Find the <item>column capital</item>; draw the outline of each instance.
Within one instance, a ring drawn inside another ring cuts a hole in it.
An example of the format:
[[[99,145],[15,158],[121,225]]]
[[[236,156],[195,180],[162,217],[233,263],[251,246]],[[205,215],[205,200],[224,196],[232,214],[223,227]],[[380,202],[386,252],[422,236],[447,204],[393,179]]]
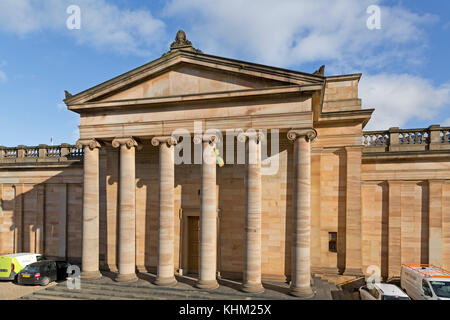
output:
[[[237,138],[239,142],[246,142],[248,138],[248,140],[253,139],[251,140],[255,139],[257,143],[258,143],[262,142],[265,138],[264,134],[261,132],[254,131],[252,132],[242,132],[238,134]]]
[[[152,145],[156,147],[160,145],[165,143],[169,146],[177,145],[178,143],[177,139],[172,136],[160,136],[152,138],[151,143]]]
[[[313,141],[317,136],[317,131],[313,128],[302,128],[298,129],[291,129],[287,134],[287,136],[290,141],[294,141],[299,138],[301,137],[305,139],[307,141]]]
[[[118,137],[120,138],[115,138],[112,142],[112,146],[115,148],[117,148],[123,145],[124,145],[129,149],[133,148],[134,147],[138,147],[138,144],[136,140],[132,137]]]
[[[101,148],[101,144],[95,139],[79,139],[76,143],[76,148],[81,149],[82,149],[85,147],[89,147],[90,150],[94,150],[96,148]]]
[[[214,134],[198,134],[194,136],[193,140],[194,144],[199,144],[203,142],[209,142],[216,143],[216,144],[220,142],[220,139],[218,135]]]

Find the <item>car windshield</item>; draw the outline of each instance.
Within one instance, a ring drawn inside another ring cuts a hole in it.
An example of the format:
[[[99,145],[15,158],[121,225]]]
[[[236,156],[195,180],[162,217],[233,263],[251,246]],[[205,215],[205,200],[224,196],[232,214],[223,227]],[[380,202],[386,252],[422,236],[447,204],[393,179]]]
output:
[[[399,296],[393,296],[385,295],[384,297],[383,295],[383,300],[410,300],[410,298],[409,297]]]
[[[433,290],[438,297],[446,298],[450,298],[450,282],[440,281],[430,281],[431,287],[432,285]]]
[[[22,272],[25,273],[35,273],[39,272],[39,266],[33,266],[29,265],[25,267]]]

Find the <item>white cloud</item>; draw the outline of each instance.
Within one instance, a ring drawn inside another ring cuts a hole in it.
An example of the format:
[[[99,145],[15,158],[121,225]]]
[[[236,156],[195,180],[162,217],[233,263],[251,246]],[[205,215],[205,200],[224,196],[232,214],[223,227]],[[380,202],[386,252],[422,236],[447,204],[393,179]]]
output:
[[[304,63],[325,60],[333,63],[333,71],[342,72],[349,70],[360,70],[365,67],[380,68],[396,59],[400,60],[412,59],[424,43],[424,33],[420,27],[424,24],[433,21],[434,17],[429,15],[419,15],[399,7],[381,6],[381,30],[369,30],[366,23],[369,16],[366,11],[369,5],[382,3],[378,0],[324,0],[320,1],[300,0],[287,0],[274,2],[270,0],[219,0],[215,1],[203,0],[172,0],[165,8],[165,16],[182,16],[191,22],[188,31],[190,37],[196,39],[195,44],[204,51],[227,56],[240,56],[244,55],[263,63],[285,66],[298,65]],[[402,48],[414,42],[414,50]]]
[[[442,122],[442,126],[450,127],[450,118],[448,118]]]
[[[7,79],[8,79],[6,73],[4,71],[0,70],[0,84],[6,83]],[[0,60],[0,68],[2,68],[7,65],[7,62],[3,60]]]
[[[152,49],[158,49],[161,38],[165,38],[165,26],[164,22],[153,17],[150,11],[142,9],[134,10],[121,9],[104,0],[1,0],[0,5],[0,30],[12,33],[25,37],[32,33],[52,31],[65,34],[72,37],[80,44],[86,44],[102,50],[111,50],[125,54],[130,53],[140,55],[149,55]],[[67,30],[66,21],[69,16],[66,11],[67,7],[75,3],[81,8],[81,30]]]
[[[445,84],[438,87],[434,86],[430,80],[406,74],[381,74],[372,76],[363,76],[359,85],[360,97],[365,108],[375,108],[375,111],[365,130],[383,130],[392,127],[403,127],[409,120],[416,120],[429,121],[445,111],[450,109],[450,83]]]
[[[5,72],[0,70],[0,84],[5,83],[7,81],[7,77]]]

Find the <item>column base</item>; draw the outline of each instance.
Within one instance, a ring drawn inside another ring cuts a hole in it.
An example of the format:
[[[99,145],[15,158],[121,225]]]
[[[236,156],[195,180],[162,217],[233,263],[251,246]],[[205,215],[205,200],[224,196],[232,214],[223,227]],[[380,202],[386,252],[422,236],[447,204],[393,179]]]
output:
[[[219,285],[217,281],[215,280],[197,280],[199,281],[195,284],[195,288],[196,287],[200,289],[215,289],[219,287]]]
[[[82,279],[98,279],[102,278],[102,274],[97,270],[98,271],[82,271],[81,276]]]
[[[290,290],[290,295],[304,299],[309,299],[314,297],[315,295],[310,286],[306,287],[291,287]]]
[[[250,283],[243,283],[241,287],[241,291],[248,293],[254,293],[254,294],[258,293],[262,293],[264,292],[264,288],[261,283],[256,284]]]
[[[160,286],[164,286],[169,287],[174,286],[178,283],[175,277],[171,277],[167,278],[157,277],[153,284]]]
[[[117,282],[134,282],[138,280],[137,275],[133,273],[134,274],[120,274],[120,272],[114,280]]]

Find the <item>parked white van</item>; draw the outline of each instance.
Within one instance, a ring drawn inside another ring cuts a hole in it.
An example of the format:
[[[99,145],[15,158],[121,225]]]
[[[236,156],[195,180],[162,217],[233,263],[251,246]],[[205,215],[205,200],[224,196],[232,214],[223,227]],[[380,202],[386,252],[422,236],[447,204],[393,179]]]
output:
[[[401,288],[414,300],[450,300],[450,272],[438,267],[431,265],[402,265],[401,274]]]

